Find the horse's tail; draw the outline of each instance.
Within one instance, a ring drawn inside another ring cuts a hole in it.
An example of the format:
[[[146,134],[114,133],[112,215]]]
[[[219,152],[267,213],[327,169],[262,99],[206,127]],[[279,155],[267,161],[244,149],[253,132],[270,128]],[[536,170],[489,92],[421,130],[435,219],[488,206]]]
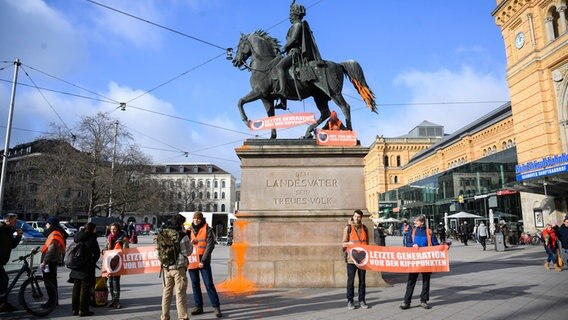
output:
[[[348,60],[339,64],[344,68],[344,73],[345,73],[360,95],[368,107],[371,111],[377,113],[377,106],[375,100],[375,95],[369,87],[366,82],[363,71],[359,63],[353,60]]]

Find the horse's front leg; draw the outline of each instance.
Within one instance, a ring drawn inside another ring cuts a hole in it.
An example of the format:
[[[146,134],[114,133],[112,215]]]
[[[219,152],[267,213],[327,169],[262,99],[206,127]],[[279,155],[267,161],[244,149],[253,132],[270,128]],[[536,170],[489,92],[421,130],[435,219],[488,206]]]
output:
[[[274,100],[270,100],[265,98],[261,98],[261,100],[264,106],[268,117],[276,116],[275,115],[275,111]],[[275,139],[277,136],[277,134],[276,129],[272,129],[271,132],[271,139]]]
[[[250,127],[249,121],[247,116],[244,110],[244,104],[257,100],[263,96],[260,92],[256,91],[253,90],[243,97],[238,101],[238,108],[241,115],[241,118],[244,124],[248,127]]]

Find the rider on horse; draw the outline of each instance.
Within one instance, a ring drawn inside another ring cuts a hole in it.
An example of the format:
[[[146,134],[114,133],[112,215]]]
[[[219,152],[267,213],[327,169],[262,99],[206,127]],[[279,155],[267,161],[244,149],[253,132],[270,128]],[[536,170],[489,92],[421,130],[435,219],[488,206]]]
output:
[[[286,75],[290,67],[294,66],[300,66],[314,60],[322,60],[314,38],[308,23],[301,20],[306,14],[306,10],[304,6],[297,4],[293,0],[290,9],[290,21],[292,25],[289,29],[286,38],[286,43],[282,51],[287,54],[276,66],[278,76],[279,88],[277,95],[282,99],[286,99]]]

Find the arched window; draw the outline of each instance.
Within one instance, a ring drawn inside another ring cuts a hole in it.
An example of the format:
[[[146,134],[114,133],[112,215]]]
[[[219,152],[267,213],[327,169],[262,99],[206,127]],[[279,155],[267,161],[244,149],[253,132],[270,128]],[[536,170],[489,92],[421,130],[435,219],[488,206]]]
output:
[[[221,195],[221,199],[225,199],[225,192],[222,192]]]
[[[211,181],[209,180],[207,180],[206,184],[207,188],[210,188],[211,186]]]
[[[221,188],[225,188],[226,186],[225,180],[222,180],[221,183]]]
[[[213,204],[213,212],[217,212],[218,208],[218,205],[217,204]]]
[[[218,182],[216,179],[214,182],[214,188],[218,188]]]
[[[483,149],[483,156],[486,156],[487,154],[487,149]]]
[[[196,184],[195,185],[195,180],[192,179],[190,184],[191,186],[191,188],[195,188]]]
[[[494,145],[492,149],[492,152],[493,154],[496,153],[497,149],[498,148]]]
[[[204,181],[200,180],[198,182],[198,187],[201,188],[203,187],[203,182]]]
[[[502,148],[503,150],[507,149],[507,143],[504,141],[502,144]]]
[[[513,146],[513,142],[510,138],[507,142],[507,147],[510,148]]]
[[[214,192],[214,199],[218,199],[218,192]]]
[[[203,207],[202,204],[199,204],[198,207],[198,211],[202,212],[203,211]]]
[[[210,199],[211,197],[211,196],[210,192],[207,192],[207,199]]]
[[[397,166],[401,166],[401,157],[399,156],[397,156],[396,159]]]
[[[199,192],[199,199],[203,199],[203,192]]]
[[[547,13],[545,20],[545,29],[548,39],[549,42],[555,40],[559,35],[559,23],[560,15],[557,10],[556,6],[551,6],[553,7],[550,7]]]
[[[221,207],[221,212],[225,212],[225,204],[222,204]]]
[[[389,160],[388,156],[384,156],[384,166],[387,167],[389,166]]]

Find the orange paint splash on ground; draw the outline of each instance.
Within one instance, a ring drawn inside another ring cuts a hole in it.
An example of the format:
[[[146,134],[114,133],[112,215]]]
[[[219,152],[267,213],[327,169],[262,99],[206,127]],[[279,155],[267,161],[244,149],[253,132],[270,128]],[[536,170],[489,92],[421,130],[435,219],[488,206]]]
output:
[[[229,295],[241,295],[253,293],[258,290],[255,283],[243,277],[242,272],[245,261],[245,255],[248,248],[248,244],[240,239],[242,241],[232,243],[231,249],[235,258],[237,276],[231,279],[228,279],[217,286],[217,290]],[[234,226],[241,235],[248,222],[239,220],[234,223]]]

